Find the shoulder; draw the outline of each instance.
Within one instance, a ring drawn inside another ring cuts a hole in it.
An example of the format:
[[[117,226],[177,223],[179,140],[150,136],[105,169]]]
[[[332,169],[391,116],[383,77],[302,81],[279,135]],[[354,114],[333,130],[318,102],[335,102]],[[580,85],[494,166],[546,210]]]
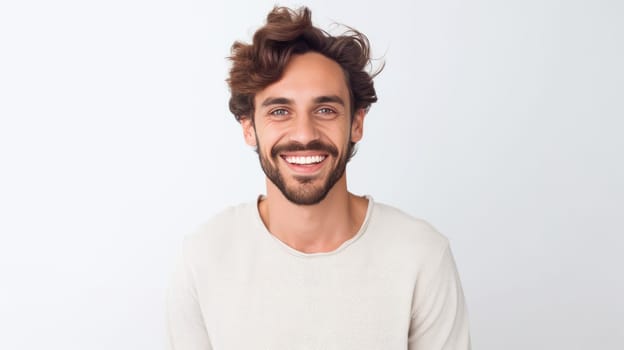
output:
[[[183,249],[186,255],[192,258],[211,256],[221,254],[228,247],[234,247],[239,246],[244,243],[257,224],[254,216],[255,202],[247,202],[223,209],[197,228],[194,232],[185,237]]]
[[[439,257],[447,248],[449,244],[449,240],[435,228],[429,222],[406,213],[399,209],[389,205],[376,202],[372,211],[368,229],[377,243],[388,248],[394,252],[403,253],[407,255],[434,258]]]

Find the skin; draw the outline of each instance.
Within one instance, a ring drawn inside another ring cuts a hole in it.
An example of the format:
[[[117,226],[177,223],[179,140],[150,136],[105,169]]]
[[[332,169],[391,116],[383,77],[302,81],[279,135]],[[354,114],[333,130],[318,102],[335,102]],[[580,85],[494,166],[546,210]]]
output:
[[[240,121],[246,143],[257,148],[261,159],[277,170],[288,190],[305,196],[321,189],[347,155],[349,142],[357,142],[362,139],[365,110],[357,110],[351,120],[349,92],[342,69],[336,62],[318,53],[311,52],[293,56],[287,66],[281,79],[257,93],[254,99],[255,110],[254,123],[249,117]],[[258,204],[260,215],[268,231],[290,247],[305,253],[331,252],[357,233],[364,220],[369,200],[351,194],[347,189],[346,172],[343,173],[319,203],[305,205],[292,203],[270,179],[266,177],[267,195]],[[324,150],[282,151],[272,158],[270,150],[293,144],[308,145],[312,142],[328,145],[339,152],[336,156]],[[288,161],[293,156],[317,156],[324,157],[320,164],[298,165]]]

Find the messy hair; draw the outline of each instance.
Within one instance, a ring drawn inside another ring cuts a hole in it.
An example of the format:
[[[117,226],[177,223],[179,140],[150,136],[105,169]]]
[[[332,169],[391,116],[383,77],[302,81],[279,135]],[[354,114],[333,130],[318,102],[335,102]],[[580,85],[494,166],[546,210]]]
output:
[[[229,107],[237,121],[251,117],[253,123],[254,103],[255,94],[280,79],[286,66],[293,55],[315,52],[319,53],[333,60],[340,65],[344,73],[350,95],[352,117],[358,109],[368,110],[371,104],[378,101],[372,80],[379,72],[371,73],[367,71],[371,63],[369,42],[365,35],[352,29],[339,36],[332,36],[325,31],[313,26],[311,19],[311,11],[305,7],[295,10],[284,7],[276,7],[267,15],[267,23],[255,32],[252,44],[246,44],[238,41],[233,44],[230,58],[232,65],[227,82],[231,92]]]

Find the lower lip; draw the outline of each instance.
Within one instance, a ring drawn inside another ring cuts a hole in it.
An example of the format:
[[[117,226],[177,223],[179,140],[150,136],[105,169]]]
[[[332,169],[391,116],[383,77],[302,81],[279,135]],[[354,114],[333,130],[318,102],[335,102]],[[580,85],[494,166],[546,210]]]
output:
[[[327,159],[327,157],[320,161],[322,162],[312,164],[308,164],[304,165],[291,163],[287,162],[286,160],[282,158],[288,167],[295,172],[302,174],[312,174],[319,170]]]

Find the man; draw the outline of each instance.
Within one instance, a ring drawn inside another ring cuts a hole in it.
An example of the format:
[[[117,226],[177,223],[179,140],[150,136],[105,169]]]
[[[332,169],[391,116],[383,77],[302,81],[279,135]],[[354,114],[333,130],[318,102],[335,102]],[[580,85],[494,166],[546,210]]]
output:
[[[267,349],[427,349],[469,349],[468,323],[461,286],[447,240],[426,223],[410,217],[396,209],[347,192],[345,170],[355,144],[362,139],[364,118],[371,104],[377,100],[371,77],[365,70],[370,60],[368,42],[360,32],[352,31],[347,35],[332,37],[312,25],[310,11],[305,8],[296,11],[276,7],[268,16],[266,25],[255,33],[252,44],[234,43],[231,58],[233,63],[228,81],[231,90],[230,109],[241,125],[246,143],[256,148],[266,179],[267,193],[256,201],[225,210],[185,241],[182,257],[173,279],[168,296],[168,331],[170,348],[178,350]]]

